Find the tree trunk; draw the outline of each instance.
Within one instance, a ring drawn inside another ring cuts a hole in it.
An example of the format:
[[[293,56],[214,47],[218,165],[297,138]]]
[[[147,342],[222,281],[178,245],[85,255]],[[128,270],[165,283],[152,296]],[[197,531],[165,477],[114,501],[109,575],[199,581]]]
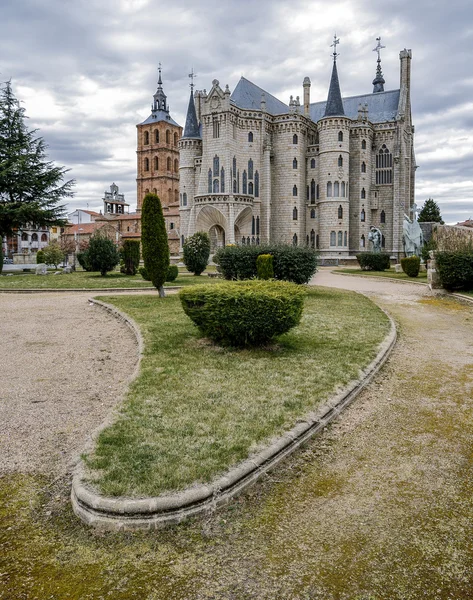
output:
[[[165,293],[164,286],[162,285],[158,287],[159,298],[160,296],[161,298],[165,297]]]

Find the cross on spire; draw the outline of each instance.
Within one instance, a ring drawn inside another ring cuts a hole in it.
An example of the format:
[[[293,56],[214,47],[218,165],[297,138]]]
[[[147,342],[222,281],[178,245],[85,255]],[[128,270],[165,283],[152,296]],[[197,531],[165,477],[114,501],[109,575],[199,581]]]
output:
[[[161,74],[162,66],[160,61],[158,64],[158,74],[159,72],[158,81],[158,86],[161,86],[162,84]]]
[[[338,39],[335,32],[334,36],[334,40],[330,47],[334,47],[333,56],[334,61],[336,61],[337,56],[339,56],[339,55],[336,50],[336,46],[340,43],[339,37]]]
[[[387,46],[382,45],[381,42],[381,36],[380,36],[376,38],[377,44],[377,46],[372,50],[375,51],[378,53],[378,62],[380,62],[381,61],[380,54],[381,49],[383,49]]]
[[[192,66],[191,73],[188,75],[191,80],[191,82],[190,86],[193,93],[194,86],[195,86],[194,82],[194,78],[197,77],[197,74],[194,73],[194,70]]]

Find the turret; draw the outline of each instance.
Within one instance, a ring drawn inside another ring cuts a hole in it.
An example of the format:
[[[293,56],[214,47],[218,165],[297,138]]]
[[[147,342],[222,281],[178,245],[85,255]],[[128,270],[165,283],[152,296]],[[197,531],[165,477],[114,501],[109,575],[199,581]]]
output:
[[[308,117],[310,112],[310,92],[311,82],[309,77],[305,77],[303,83],[303,89],[304,111],[304,115]]]

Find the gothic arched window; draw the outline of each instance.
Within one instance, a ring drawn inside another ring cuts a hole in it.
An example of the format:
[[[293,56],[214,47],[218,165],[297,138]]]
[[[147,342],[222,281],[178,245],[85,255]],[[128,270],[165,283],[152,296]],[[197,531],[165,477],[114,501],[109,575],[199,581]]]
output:
[[[362,188],[361,193],[361,199],[365,199],[366,197],[366,193],[365,188]]]
[[[251,158],[248,162],[248,178],[249,180],[253,180],[253,161]]]
[[[361,165],[361,171],[362,173],[366,173],[366,165],[364,161]]]
[[[384,210],[383,209],[380,215],[380,223],[385,224],[386,222],[386,214]]]
[[[335,246],[336,244],[336,233],[335,231],[331,231],[330,236],[330,246]]]
[[[208,193],[212,193],[212,171],[210,168],[208,171]]]
[[[338,210],[338,219],[342,219],[343,217],[343,209],[342,205],[339,205]]]
[[[149,171],[149,160],[150,159],[146,158],[144,160],[144,169],[145,171]]]
[[[144,144],[147,145],[149,144],[149,133],[150,132],[146,131],[144,133]]]
[[[344,197],[346,196],[346,186],[345,182],[342,182],[341,185],[341,196]]]
[[[313,228],[310,233],[310,244],[312,248],[315,248],[315,232]]]
[[[258,171],[255,172],[254,181],[254,193],[255,197],[259,197],[259,175]]]
[[[182,202],[183,206],[187,206],[187,193],[184,192],[183,194],[183,198]]]
[[[316,190],[316,198],[319,199],[320,195],[319,190],[319,186],[317,183]]]
[[[294,158],[293,161],[293,169],[297,169],[298,167],[298,165],[297,158]]]
[[[363,208],[360,213],[360,220],[361,222],[365,222],[365,211]]]
[[[154,131],[155,143],[159,143],[159,130],[157,129]]]
[[[252,230],[251,232],[252,236],[256,235],[256,219],[254,215],[252,218]]]
[[[223,167],[222,166],[220,173],[220,188],[222,193],[226,192],[225,191],[225,172]]]
[[[218,177],[219,173],[219,158],[216,154],[213,159],[213,175],[217,177]]]
[[[292,242],[293,246],[297,246],[298,244],[298,238],[296,232],[293,236],[293,240]]]
[[[297,220],[298,218],[298,214],[297,207],[294,207],[293,210],[293,220]]]
[[[366,235],[362,234],[360,240],[360,248],[365,248],[365,236]]]
[[[254,141],[253,131],[252,133],[251,130],[248,134],[248,142],[251,143]]]
[[[361,148],[364,149],[366,149],[366,140],[363,139],[361,144]]]
[[[316,164],[316,162],[314,158],[312,158],[311,161],[310,166],[312,169],[315,168]]]
[[[341,131],[339,131],[338,136],[338,140],[339,142],[343,142],[343,132]]]
[[[344,246],[345,246],[349,245],[346,243],[348,242],[347,231],[345,231],[344,234]]]
[[[293,137],[293,144],[296,145],[298,144],[298,138],[297,134],[294,134]]]
[[[254,193],[254,186],[253,182],[249,182],[248,185],[248,193],[249,195],[253,195]]]
[[[343,244],[343,235],[342,231],[339,231],[338,234],[338,246],[342,246]]]
[[[218,179],[214,179],[213,184],[213,193],[219,193],[219,181]]]
[[[316,214],[316,213],[315,209],[311,209],[310,214],[310,218],[313,219],[315,218]]]
[[[295,184],[293,187],[293,195],[295,198],[298,194],[297,186]]]
[[[256,235],[259,235],[260,233],[260,218],[258,215],[256,218]]]
[[[339,197],[339,182],[337,181],[335,182],[334,183],[334,191],[333,193],[334,197]]]
[[[316,187],[315,180],[313,179],[311,180],[310,189],[310,197],[311,203],[315,203],[316,193]]]
[[[342,167],[343,165],[343,159],[342,155],[339,155],[338,160],[338,167]]]
[[[327,182],[327,197],[332,197],[332,182],[328,181],[330,182]]]
[[[247,194],[247,173],[245,169],[243,172],[243,176],[242,180],[243,190],[242,189],[243,194]]]

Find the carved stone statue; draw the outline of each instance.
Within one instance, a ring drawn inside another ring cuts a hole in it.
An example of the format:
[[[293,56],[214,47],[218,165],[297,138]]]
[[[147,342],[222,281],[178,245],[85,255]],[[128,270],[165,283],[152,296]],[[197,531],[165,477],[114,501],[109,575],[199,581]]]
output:
[[[372,251],[375,252],[381,252],[382,236],[382,235],[381,231],[377,228],[371,225],[370,230],[368,236],[368,240],[371,241],[373,248],[372,246]]]
[[[419,224],[415,219],[411,220],[408,216],[404,214],[403,229],[403,243],[406,256],[421,255],[421,251],[423,244],[423,234]]]

